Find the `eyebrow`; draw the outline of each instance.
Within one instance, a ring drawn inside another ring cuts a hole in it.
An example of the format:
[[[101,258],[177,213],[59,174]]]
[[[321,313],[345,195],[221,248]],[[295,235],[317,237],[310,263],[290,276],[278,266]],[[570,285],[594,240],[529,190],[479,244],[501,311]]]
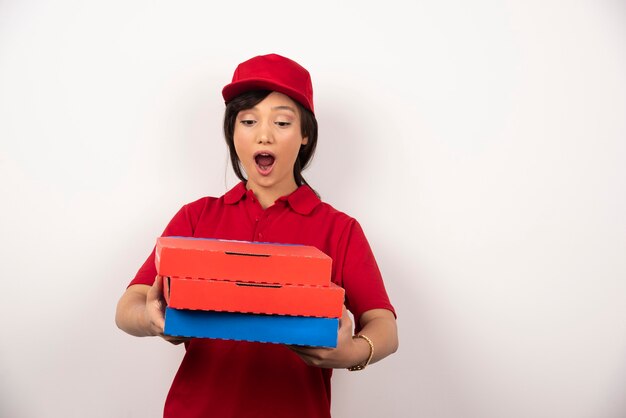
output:
[[[297,113],[295,108],[291,106],[285,105],[278,105],[280,106],[275,106],[270,109],[273,110],[288,110],[294,113],[295,114]],[[253,110],[258,110],[257,106],[255,106],[249,109],[242,109],[240,112],[248,111]]]
[[[285,105],[282,105],[278,106],[272,107],[272,110],[289,110],[293,112],[294,113],[296,113],[295,108],[294,108],[290,106]]]

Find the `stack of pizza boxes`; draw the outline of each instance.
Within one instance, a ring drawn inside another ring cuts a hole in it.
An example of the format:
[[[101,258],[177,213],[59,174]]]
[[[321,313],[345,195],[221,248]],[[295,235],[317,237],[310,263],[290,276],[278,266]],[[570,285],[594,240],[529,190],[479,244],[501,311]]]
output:
[[[315,247],[298,245],[289,245],[178,237],[162,237],[157,240],[156,253],[157,273],[164,277],[164,296],[167,303],[164,334],[175,336],[224,339],[323,347],[336,347],[338,326],[344,299],[344,290],[330,281],[332,259]]]

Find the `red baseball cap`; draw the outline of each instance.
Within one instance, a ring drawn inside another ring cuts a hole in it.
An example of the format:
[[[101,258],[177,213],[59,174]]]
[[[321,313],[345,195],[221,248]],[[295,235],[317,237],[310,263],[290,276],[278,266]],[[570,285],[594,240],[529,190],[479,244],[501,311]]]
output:
[[[253,90],[270,90],[282,93],[297,101],[310,111],[314,113],[312,84],[309,72],[303,67],[291,59],[275,54],[269,54],[252,58],[238,65],[233,75],[232,82],[223,88],[222,94],[226,103],[242,93]]]

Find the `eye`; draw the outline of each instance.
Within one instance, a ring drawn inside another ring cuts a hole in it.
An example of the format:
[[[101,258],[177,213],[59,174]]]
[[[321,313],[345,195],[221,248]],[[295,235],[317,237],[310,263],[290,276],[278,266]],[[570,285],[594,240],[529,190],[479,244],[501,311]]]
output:
[[[279,121],[278,121],[274,123],[280,127],[287,127],[291,125],[291,122]]]
[[[255,120],[249,119],[244,119],[240,121],[241,124],[245,126],[253,126],[256,122]]]

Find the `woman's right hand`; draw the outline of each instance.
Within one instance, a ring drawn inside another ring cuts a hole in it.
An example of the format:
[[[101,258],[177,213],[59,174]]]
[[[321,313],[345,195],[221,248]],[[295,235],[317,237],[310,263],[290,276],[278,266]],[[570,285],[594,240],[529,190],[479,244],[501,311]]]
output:
[[[175,345],[177,345],[190,340],[190,338],[171,336],[163,334],[165,322],[165,311],[167,304],[164,297],[163,290],[163,276],[157,275],[153,284],[148,291],[146,298],[145,318],[150,331],[155,333],[151,335],[157,335],[169,342]]]
[[[145,303],[144,316],[145,325],[147,333],[152,336],[163,335],[164,327],[164,317],[166,305],[166,302],[163,295],[163,276],[157,275],[153,284],[148,290]]]
[[[189,340],[191,338],[167,336],[163,334],[165,321],[164,316],[165,314],[166,302],[163,295],[163,277],[157,275],[152,286],[144,285],[136,285],[130,286],[122,296],[118,304],[116,314],[116,322],[119,328],[132,335],[137,336],[159,336],[169,342],[176,345]]]

